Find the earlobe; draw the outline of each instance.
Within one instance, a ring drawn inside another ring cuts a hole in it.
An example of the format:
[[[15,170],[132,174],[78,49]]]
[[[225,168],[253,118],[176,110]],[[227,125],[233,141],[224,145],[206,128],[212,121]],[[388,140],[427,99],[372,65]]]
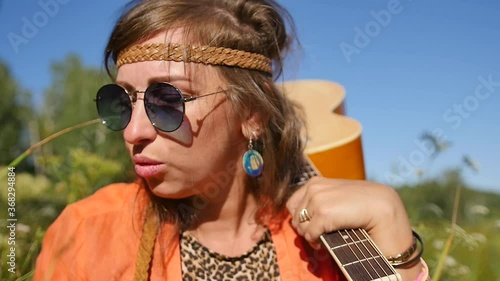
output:
[[[251,139],[256,140],[258,139],[262,132],[261,120],[260,115],[256,112],[254,112],[249,114],[247,118],[242,122],[242,132],[244,136],[248,139],[253,138]]]
[[[242,129],[243,133],[248,140],[248,149],[244,154],[242,158],[242,162],[244,170],[249,176],[253,177],[257,177],[261,175],[263,169],[264,161],[262,156],[259,151],[254,148],[254,142],[258,140],[261,133],[260,122],[260,118],[258,118],[258,114],[254,114],[242,124]]]

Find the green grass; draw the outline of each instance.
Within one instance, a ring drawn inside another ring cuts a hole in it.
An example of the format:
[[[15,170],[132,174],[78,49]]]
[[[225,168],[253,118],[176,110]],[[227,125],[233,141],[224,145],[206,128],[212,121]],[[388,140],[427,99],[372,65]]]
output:
[[[101,178],[109,178],[111,182],[114,174],[124,173],[122,168],[112,163],[108,163],[94,155],[83,155],[81,150],[71,153],[78,159],[68,170],[54,178],[24,174],[16,174],[16,214],[17,218],[16,249],[16,274],[9,273],[6,258],[9,251],[7,231],[0,232],[1,273],[0,280],[31,280],[36,258],[39,252],[44,232],[68,203],[91,194],[100,186],[108,183]],[[475,281],[500,280],[500,269],[496,261],[500,260],[500,194],[480,192],[465,186],[462,192],[458,213],[456,233],[452,245],[445,261],[440,281]],[[413,225],[423,238],[425,243],[424,257],[430,268],[431,274],[434,274],[445,243],[449,236],[456,183],[443,180],[433,180],[420,183],[416,185],[396,188],[406,206]],[[7,206],[6,190],[1,189],[0,206]],[[0,213],[0,219],[5,222],[7,211],[3,209]],[[107,171],[100,163],[104,163],[111,168]],[[0,175],[0,181],[5,182],[5,178]],[[57,164],[54,169],[62,171]],[[73,172],[73,168],[80,173]]]

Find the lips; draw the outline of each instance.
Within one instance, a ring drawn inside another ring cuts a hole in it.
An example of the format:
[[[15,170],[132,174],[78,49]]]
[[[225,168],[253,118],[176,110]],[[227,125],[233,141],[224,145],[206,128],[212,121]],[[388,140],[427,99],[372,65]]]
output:
[[[136,173],[141,177],[146,178],[155,176],[163,172],[163,171],[165,164],[161,162],[157,161],[141,155],[134,155],[132,158],[134,165]]]

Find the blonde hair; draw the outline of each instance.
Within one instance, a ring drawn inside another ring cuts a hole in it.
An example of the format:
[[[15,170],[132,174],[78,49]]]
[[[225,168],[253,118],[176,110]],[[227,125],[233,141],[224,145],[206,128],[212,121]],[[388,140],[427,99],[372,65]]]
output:
[[[263,55],[272,61],[273,75],[262,71],[226,66],[217,66],[220,75],[228,83],[230,92],[227,96],[239,114],[257,113],[261,120],[260,129],[261,134],[256,144],[257,149],[262,153],[265,165],[261,175],[258,179],[248,178],[248,186],[260,204],[256,218],[258,222],[266,223],[284,213],[286,202],[293,192],[291,184],[303,166],[303,146],[300,135],[303,121],[295,106],[277,87],[274,81],[283,71],[284,55],[294,40],[294,27],[292,19],[286,10],[273,0],[145,0],[132,1],[118,21],[109,39],[105,53],[105,64],[109,74],[111,63],[116,64],[118,54],[125,49],[160,33],[176,28],[184,29],[185,44],[193,44],[229,48]],[[179,206],[189,204],[189,199],[181,200],[173,200],[158,198],[149,193],[155,203],[161,218],[176,221],[181,229],[189,227],[195,219],[195,214],[179,212]]]

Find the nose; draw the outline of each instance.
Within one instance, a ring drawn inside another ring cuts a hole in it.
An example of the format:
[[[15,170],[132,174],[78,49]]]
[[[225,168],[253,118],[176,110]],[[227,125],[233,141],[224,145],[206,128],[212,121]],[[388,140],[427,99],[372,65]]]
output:
[[[156,138],[157,132],[155,128],[151,123],[149,119],[145,110],[144,103],[142,98],[138,98],[133,108],[131,118],[129,123],[124,131],[124,140],[128,143],[133,145],[137,145],[144,144],[151,142]]]

